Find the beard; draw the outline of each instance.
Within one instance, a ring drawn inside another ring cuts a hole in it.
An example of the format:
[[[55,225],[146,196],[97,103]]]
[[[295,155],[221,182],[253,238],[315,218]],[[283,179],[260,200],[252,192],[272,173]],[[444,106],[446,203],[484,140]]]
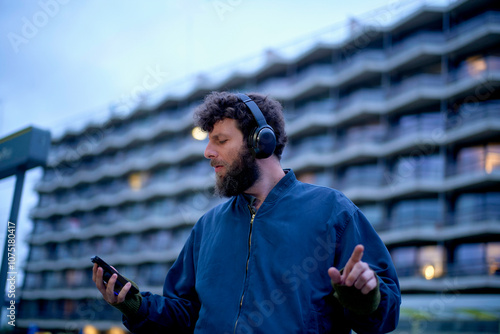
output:
[[[260,176],[260,171],[257,165],[256,160],[245,145],[243,144],[241,152],[233,163],[229,165],[228,164],[219,162],[214,160],[211,164],[212,166],[219,165],[223,165],[226,169],[226,175],[216,175],[215,194],[220,197],[229,197],[241,194],[253,185],[257,181]]]

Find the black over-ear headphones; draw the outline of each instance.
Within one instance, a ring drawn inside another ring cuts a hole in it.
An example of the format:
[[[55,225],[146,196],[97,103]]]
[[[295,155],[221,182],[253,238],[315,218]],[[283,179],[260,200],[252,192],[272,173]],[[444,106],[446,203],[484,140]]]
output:
[[[238,93],[237,96],[248,108],[251,112],[257,123],[257,127],[253,129],[250,133],[248,140],[250,148],[257,159],[262,159],[270,157],[274,152],[276,145],[276,139],[274,131],[271,126],[268,125],[263,114],[254,101],[244,94]]]

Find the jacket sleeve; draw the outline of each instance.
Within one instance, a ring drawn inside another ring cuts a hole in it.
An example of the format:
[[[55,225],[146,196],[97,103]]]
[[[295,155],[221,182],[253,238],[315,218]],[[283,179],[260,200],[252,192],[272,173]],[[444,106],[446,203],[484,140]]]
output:
[[[395,269],[390,255],[386,247],[371,225],[358,208],[352,215],[347,215],[343,217],[344,224],[337,231],[337,237],[336,260],[334,266],[338,268],[343,268],[349,259],[356,245],[360,244],[364,245],[364,252],[362,260],[367,263],[372,270],[377,274],[380,294],[380,302],[377,309],[369,314],[359,314],[344,308],[344,313],[352,329],[360,334],[365,333],[386,333],[394,330],[398,324],[401,296],[399,284]]]
[[[123,315],[123,324],[133,333],[145,333],[149,334],[160,333],[193,333],[200,308],[200,303],[195,288],[195,267],[193,242],[194,238],[192,232],[180,254],[174,264],[169,271],[166,277],[162,296],[149,293],[149,292],[142,293],[142,302],[136,315],[128,317]]]

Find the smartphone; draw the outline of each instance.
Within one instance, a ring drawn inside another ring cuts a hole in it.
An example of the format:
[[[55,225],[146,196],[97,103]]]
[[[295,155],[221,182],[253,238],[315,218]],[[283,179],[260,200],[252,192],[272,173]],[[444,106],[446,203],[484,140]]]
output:
[[[97,265],[103,269],[103,281],[107,284],[109,280],[113,274],[117,274],[117,279],[115,283],[114,290],[115,295],[118,295],[121,290],[129,280],[125,278],[98,256],[94,256],[91,260],[93,263],[97,263]],[[126,299],[130,298],[134,295],[140,291],[133,285],[132,285],[126,296]]]

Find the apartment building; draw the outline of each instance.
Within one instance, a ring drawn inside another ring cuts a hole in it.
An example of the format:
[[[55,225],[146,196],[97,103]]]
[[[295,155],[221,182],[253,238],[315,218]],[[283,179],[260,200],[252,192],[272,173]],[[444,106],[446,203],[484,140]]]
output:
[[[41,328],[55,332],[70,331],[90,324],[103,333],[120,323],[120,313],[106,305],[92,284],[90,257],[97,254],[138,283],[141,289],[161,293],[164,277],[179,252],[193,225],[204,212],[224,200],[212,196],[213,172],[203,155],[207,140],[193,132],[192,112],[208,92],[218,90],[265,93],[281,101],[285,108],[290,142],[283,155],[282,166],[293,169],[300,180],[339,189],[355,202],[370,220],[390,251],[399,275],[403,296],[401,319],[397,332],[499,333],[500,315],[500,3],[486,0],[457,0],[444,5],[422,4],[388,25],[353,24],[350,33],[340,41],[316,43],[293,57],[279,57],[280,49],[268,55],[267,61],[248,74],[236,71],[216,80],[200,80],[180,94],[165,92],[160,99],[145,104],[125,116],[112,116],[105,122],[66,132],[53,140],[49,164],[36,188],[41,200],[32,213],[34,225],[20,306],[19,326],[25,328],[34,323]]]

